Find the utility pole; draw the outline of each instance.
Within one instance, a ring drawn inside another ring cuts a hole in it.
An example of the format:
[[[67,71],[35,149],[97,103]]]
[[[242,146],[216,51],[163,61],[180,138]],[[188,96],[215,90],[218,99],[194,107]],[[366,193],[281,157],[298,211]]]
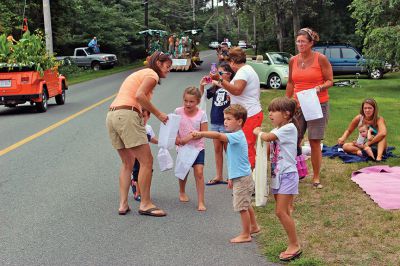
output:
[[[49,54],[49,55],[53,55],[53,49],[52,32],[51,21],[50,4],[50,0],[43,0],[43,8],[44,22],[45,32],[46,48]]]
[[[254,35],[255,51],[256,56],[257,54],[257,49],[258,47],[256,39],[256,24],[255,11],[253,14],[253,31]]]
[[[237,34],[238,42],[241,38],[240,37],[240,20],[239,15],[237,19],[238,19],[237,23],[238,21],[238,30]]]
[[[148,1],[150,0],[144,0],[143,4],[144,6],[144,21],[145,29],[147,30],[149,29],[148,24]],[[149,46],[149,41],[148,34],[145,34],[145,47],[146,53]]]
[[[216,22],[217,23],[216,26],[217,26],[216,28],[217,32],[216,36],[217,40],[218,43],[219,39],[219,22],[218,24],[219,16],[219,10],[218,12],[219,8],[219,0],[217,0],[217,4],[216,7],[217,11]],[[215,0],[211,0],[213,1]]]
[[[195,27],[195,0],[192,0],[192,4],[193,12],[192,10],[193,18],[193,30]]]

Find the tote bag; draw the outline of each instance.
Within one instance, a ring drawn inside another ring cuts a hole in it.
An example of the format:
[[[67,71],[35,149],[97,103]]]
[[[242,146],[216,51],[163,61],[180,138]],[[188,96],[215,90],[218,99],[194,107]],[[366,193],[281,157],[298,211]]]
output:
[[[168,150],[169,149],[161,148],[160,147],[157,158],[158,159],[159,167],[161,172],[169,170],[173,168],[173,160]]]
[[[168,120],[166,124],[161,123],[160,126],[159,136],[158,147],[162,148],[169,149],[173,148],[175,145],[176,138],[179,128],[181,117],[180,115],[172,114],[168,114]]]
[[[267,143],[261,139],[261,132],[257,139],[256,155],[256,159],[255,168],[253,174],[253,178],[255,182],[255,200],[256,206],[265,206],[267,202],[268,193],[269,189],[268,190],[267,175],[267,166],[268,168],[267,159]]]
[[[198,104],[199,109],[203,110],[206,114],[207,112],[207,103],[206,105],[207,100],[206,96],[206,92],[205,91],[202,95],[199,105]]]

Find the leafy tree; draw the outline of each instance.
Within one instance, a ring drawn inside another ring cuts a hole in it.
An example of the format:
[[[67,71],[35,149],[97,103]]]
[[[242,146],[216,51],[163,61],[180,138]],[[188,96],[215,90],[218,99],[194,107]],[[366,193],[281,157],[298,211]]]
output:
[[[356,32],[363,40],[364,49],[363,50],[364,54],[369,58],[376,59],[385,59],[394,64],[399,64],[400,60],[400,47],[399,43],[400,37],[400,0],[379,0],[371,1],[353,0],[349,8],[352,12],[351,16],[356,20]]]

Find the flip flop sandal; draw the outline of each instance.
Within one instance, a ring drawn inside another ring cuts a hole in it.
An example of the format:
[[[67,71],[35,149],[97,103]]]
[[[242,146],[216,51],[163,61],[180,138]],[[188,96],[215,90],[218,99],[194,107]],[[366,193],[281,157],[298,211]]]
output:
[[[322,189],[323,187],[323,185],[321,183],[317,182],[315,183],[313,183],[313,188],[318,189]]]
[[[224,180],[220,180],[213,179],[209,180],[206,184],[206,186],[209,186],[223,184],[227,184],[228,182]]]
[[[118,214],[121,215],[125,215],[132,210],[128,207],[125,211],[118,211]]]
[[[154,213],[154,211],[160,210],[162,210],[156,207],[152,208],[150,208],[146,210],[140,210],[139,208],[138,212],[141,216],[142,215],[157,217],[161,217],[166,216],[166,213]]]
[[[300,257],[301,253],[302,255],[302,251],[301,249],[296,252],[297,253],[291,254],[283,252],[284,255],[290,255],[287,257],[283,257],[279,256],[279,258],[281,261],[285,261],[285,262],[293,260],[299,257]]]

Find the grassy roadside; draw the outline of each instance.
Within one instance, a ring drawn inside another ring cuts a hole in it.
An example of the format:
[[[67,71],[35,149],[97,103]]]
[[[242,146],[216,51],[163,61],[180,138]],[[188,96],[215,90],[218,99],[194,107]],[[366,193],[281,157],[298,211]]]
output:
[[[83,71],[73,75],[67,76],[67,79],[68,85],[72,85],[83,82],[102,77],[121,72],[133,69],[138,67],[143,66],[143,61],[141,60],[128,65],[120,66],[116,66],[110,69],[106,69],[97,71],[87,71],[83,70]]]
[[[301,258],[289,264],[292,265],[400,265],[400,211],[387,211],[382,209],[369,198],[350,178],[353,171],[375,163],[344,164],[338,159],[323,158],[321,173],[321,179],[325,187],[321,190],[313,189],[309,178],[299,184],[300,194],[296,197],[294,217],[296,222],[299,238],[304,252]],[[397,148],[395,154],[399,155],[400,143],[400,73],[386,74],[384,80],[370,80],[365,78],[360,80],[361,88],[341,87],[334,87],[330,89],[330,113],[329,122],[324,143],[330,146],[336,144],[337,139],[343,132],[353,117],[358,113],[362,100],[367,97],[372,97],[377,100],[379,107],[379,112],[385,119],[388,129],[388,144]],[[286,235],[274,213],[274,201],[271,195],[265,208],[257,208],[257,218],[263,229],[257,240],[263,253],[270,261],[279,262],[278,255],[286,246]],[[264,90],[261,97],[264,110],[273,97],[284,96],[284,91]],[[391,166],[400,165],[400,158],[391,158],[384,163]],[[271,129],[271,123],[265,123],[267,128]],[[312,168],[308,159],[309,173]],[[354,133],[348,140],[356,138]]]

